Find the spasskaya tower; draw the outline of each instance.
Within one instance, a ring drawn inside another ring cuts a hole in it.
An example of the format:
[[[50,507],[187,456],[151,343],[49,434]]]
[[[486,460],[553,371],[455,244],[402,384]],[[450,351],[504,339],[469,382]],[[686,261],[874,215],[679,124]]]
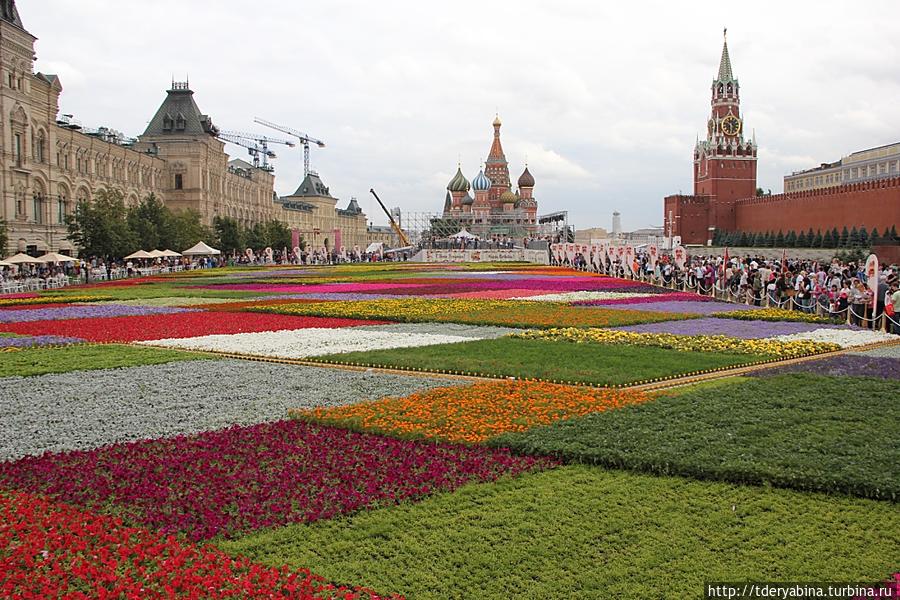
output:
[[[735,231],[735,211],[734,204],[736,200],[755,196],[757,187],[757,147],[754,134],[751,139],[745,139],[745,127],[740,110],[740,90],[738,80],[734,77],[726,39],[723,44],[718,74],[711,87],[711,114],[707,124],[707,139],[697,141],[694,151],[694,195],[709,197],[709,238],[713,230]]]

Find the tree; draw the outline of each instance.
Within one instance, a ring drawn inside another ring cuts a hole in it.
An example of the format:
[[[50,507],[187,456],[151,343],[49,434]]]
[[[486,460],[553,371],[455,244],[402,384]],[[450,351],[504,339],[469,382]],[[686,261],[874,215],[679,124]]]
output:
[[[784,246],[792,248],[797,246],[797,235],[795,231],[791,230],[785,237],[784,242]]]
[[[860,236],[858,231],[855,225],[854,225],[851,230],[847,239],[847,246],[851,248],[860,248]]]
[[[806,247],[812,247],[813,242],[815,237],[815,233],[812,228],[811,226],[807,231],[806,236],[806,241],[808,246]]]
[[[847,246],[849,239],[849,233],[845,224],[838,238],[838,247],[843,248]]]
[[[801,231],[799,235],[796,236],[795,243],[795,247],[801,248],[805,248],[809,247],[809,243],[806,232]]]
[[[152,193],[135,206],[127,210],[127,220],[129,228],[134,232],[137,241],[137,245],[141,248],[149,250],[172,245],[162,243],[164,237],[169,237],[169,229],[171,225],[171,211]]]
[[[785,237],[782,231],[780,229],[774,239],[774,247],[785,247]]]
[[[750,244],[751,240],[746,231],[743,231],[740,235],[738,242],[738,246],[742,247],[746,247]]]
[[[266,235],[266,246],[270,247],[274,250],[280,250],[284,248],[290,249],[292,240],[291,232],[287,225],[281,221],[273,219],[265,223],[264,227]]]
[[[888,237],[892,240],[896,239],[897,237],[896,225],[892,225]]]
[[[822,246],[820,247],[827,248],[835,248],[835,241],[831,230],[826,230],[822,240]]]
[[[824,247],[823,238],[823,234],[822,236],[821,230],[817,230],[816,234],[811,243],[811,247],[816,248],[820,248]]]
[[[244,242],[244,233],[236,220],[230,217],[217,217],[214,218],[213,225],[219,249],[224,253],[228,254],[237,253],[242,253],[245,247]]]
[[[764,247],[772,247],[773,245],[773,239],[772,235],[770,231],[767,231],[764,236]]]
[[[138,242],[134,233],[128,225],[123,195],[119,190],[100,189],[95,196],[94,200],[77,202],[74,212],[66,217],[66,222],[69,238],[81,251],[82,255],[102,257],[109,260],[120,258],[137,249]]]
[[[184,249],[194,245],[199,241],[208,240],[213,240],[213,234],[211,229],[202,224],[199,213],[191,209],[180,211],[171,213],[169,233],[171,243],[167,244],[170,248],[173,247],[178,250]]]
[[[865,226],[861,226],[858,233],[859,243],[860,248],[868,248],[870,244],[869,245],[870,240],[868,232]]]
[[[874,227],[870,235],[870,239],[873,243],[877,241],[880,236],[877,227]]]

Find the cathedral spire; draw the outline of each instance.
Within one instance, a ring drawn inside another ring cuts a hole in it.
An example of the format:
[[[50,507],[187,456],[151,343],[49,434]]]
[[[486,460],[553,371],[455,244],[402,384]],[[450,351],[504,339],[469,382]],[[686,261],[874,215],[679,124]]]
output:
[[[16,7],[14,0],[0,0],[0,19],[18,27],[23,30],[24,27]]]
[[[723,82],[732,81],[734,80],[727,44],[727,28],[725,28],[723,34],[723,47],[718,74],[717,81]]]

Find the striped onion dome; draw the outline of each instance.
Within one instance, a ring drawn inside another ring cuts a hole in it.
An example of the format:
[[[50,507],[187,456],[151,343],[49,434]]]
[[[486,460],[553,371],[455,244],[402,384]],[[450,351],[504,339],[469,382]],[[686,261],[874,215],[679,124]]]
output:
[[[477,176],[473,179],[472,184],[472,189],[476,191],[484,191],[489,190],[491,186],[491,182],[484,173],[483,170],[480,170]]]
[[[464,176],[460,167],[458,171],[448,184],[447,190],[451,192],[468,192],[470,185],[468,180]]]

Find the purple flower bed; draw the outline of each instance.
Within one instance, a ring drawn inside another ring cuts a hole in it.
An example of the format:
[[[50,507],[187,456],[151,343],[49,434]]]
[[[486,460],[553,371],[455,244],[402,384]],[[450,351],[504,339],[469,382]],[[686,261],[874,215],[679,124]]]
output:
[[[754,321],[711,318],[696,319],[680,321],[672,321],[625,326],[613,328],[621,330],[642,333],[664,333],[686,335],[721,335],[746,339],[757,339],[775,336],[802,333],[824,328],[837,329],[847,329],[847,326],[839,325],[815,324],[811,323]]]
[[[0,348],[25,348],[43,346],[48,346],[67,345],[80,343],[84,343],[86,340],[80,338],[51,335],[41,335],[37,336],[18,336],[12,337],[0,336]]]
[[[853,355],[849,354],[808,361],[797,364],[757,371],[749,374],[755,377],[768,377],[782,374],[803,373],[837,376],[872,377],[886,379],[900,380],[900,359],[874,356],[866,356],[861,354]]]
[[[512,455],[509,450],[444,443],[422,443],[290,420],[245,427],[235,427],[196,435],[118,444],[95,450],[43,455],[0,464],[0,488],[46,494],[58,500],[93,509],[108,510],[165,533],[183,532],[192,540],[208,539],[218,535],[231,536],[261,528],[326,519],[364,509],[418,499],[433,493],[453,490],[470,482],[482,482],[556,466],[555,459]]]
[[[707,315],[719,312],[729,312],[743,310],[748,310],[749,306],[710,301],[676,300],[655,302],[653,296],[649,298],[641,298],[625,299],[621,302],[607,301],[591,301],[574,303],[579,306],[588,306],[607,307],[624,310],[653,311],[670,312]]]
[[[139,316],[196,312],[196,309],[156,306],[138,306],[114,304],[104,305],[90,304],[92,305],[76,305],[61,307],[41,308],[26,310],[0,310],[0,323],[31,322],[35,321],[117,317],[128,316]]]

